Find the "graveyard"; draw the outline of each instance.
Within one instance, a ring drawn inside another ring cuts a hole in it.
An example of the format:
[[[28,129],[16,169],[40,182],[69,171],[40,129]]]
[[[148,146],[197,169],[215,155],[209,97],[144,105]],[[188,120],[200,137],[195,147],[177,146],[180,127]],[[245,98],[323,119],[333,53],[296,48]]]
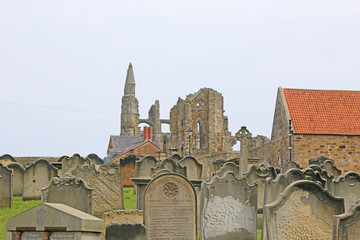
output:
[[[325,157],[309,159],[309,164],[305,169],[294,162],[289,162],[280,168],[274,167],[265,162],[250,164],[237,161],[216,161],[203,165],[193,157],[175,155],[164,160],[160,160],[150,156],[135,160],[135,172],[131,180],[134,187],[123,187],[123,178],[119,165],[112,163],[102,163],[98,157],[91,155],[85,157],[76,154],[59,159],[62,164],[52,164],[45,159],[38,160],[18,172],[10,169],[20,169],[18,164],[0,164],[0,171],[1,196],[0,200],[2,217],[2,233],[1,238],[9,240],[16,239],[105,239],[109,240],[122,239],[134,240],[147,239],[236,239],[252,240],[259,239],[324,239],[343,240],[360,239],[360,175],[355,172],[344,172],[335,166],[333,160]]]

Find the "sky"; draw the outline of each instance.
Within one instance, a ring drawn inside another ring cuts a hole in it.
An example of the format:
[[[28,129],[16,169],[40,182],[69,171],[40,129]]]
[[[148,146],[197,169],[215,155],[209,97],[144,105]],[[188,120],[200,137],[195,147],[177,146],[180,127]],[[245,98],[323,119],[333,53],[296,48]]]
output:
[[[125,0],[104,1],[84,0],[71,1],[45,0],[1,0],[0,8],[0,155],[9,154],[15,157],[26,156],[70,156],[77,153],[83,156],[93,153],[105,158],[110,135],[120,135],[120,120],[121,102],[128,64],[132,62],[136,84],[136,96],[139,101],[140,118],[147,118],[150,106],[159,99],[161,118],[168,119],[170,109],[176,104],[177,100],[204,87],[215,89],[223,95],[225,115],[229,117],[229,130],[234,134],[244,125],[254,136],[259,135],[270,137],[278,87],[308,89],[360,90],[360,2],[356,0],[211,0],[153,1]]]

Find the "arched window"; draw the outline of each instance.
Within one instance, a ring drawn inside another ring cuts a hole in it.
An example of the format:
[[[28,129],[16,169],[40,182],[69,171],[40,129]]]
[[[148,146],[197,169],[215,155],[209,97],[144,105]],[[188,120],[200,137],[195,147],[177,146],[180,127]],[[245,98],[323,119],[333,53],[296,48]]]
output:
[[[204,148],[205,144],[205,130],[203,125],[201,121],[199,119],[196,124],[196,129],[199,135],[199,145],[200,149],[203,148]]]

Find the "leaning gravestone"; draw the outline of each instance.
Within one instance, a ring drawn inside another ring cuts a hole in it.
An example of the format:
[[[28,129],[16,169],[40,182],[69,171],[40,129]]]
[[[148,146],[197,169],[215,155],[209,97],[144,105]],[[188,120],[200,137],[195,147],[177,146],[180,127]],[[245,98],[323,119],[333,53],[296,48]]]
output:
[[[197,211],[196,194],[192,185],[186,178],[179,174],[169,173],[154,178],[148,185],[145,191],[144,202],[144,221],[147,232],[147,240],[160,239],[172,239],[193,240],[197,240],[197,224],[196,215]]]
[[[124,209],[123,189],[122,184],[122,176],[116,169],[111,167],[107,165],[101,165],[99,168],[99,173],[92,172],[89,176],[87,182],[89,187],[93,188],[93,215],[98,217],[102,217],[102,214],[107,211]]]
[[[351,208],[346,213],[339,215],[335,215],[333,218],[334,222],[333,235],[333,240],[356,240],[360,239],[360,202],[358,202],[351,206]]]
[[[70,173],[66,173],[59,178],[56,177],[52,179],[50,185],[47,187],[42,189],[42,202],[55,203],[59,203],[64,204],[79,210],[87,213],[92,214],[93,203],[93,189],[87,187],[82,179],[74,177]]]
[[[22,196],[23,192],[24,184],[24,178],[25,170],[21,164],[17,163],[12,163],[7,165],[7,167],[13,171],[13,196]]]
[[[344,198],[345,206],[345,211],[348,211],[352,205],[356,203],[360,198],[360,176],[358,173],[354,172],[348,172],[343,176],[337,177],[339,178],[334,181],[333,181],[329,190],[330,193],[334,196]]]
[[[276,201],[270,204],[266,205],[264,210],[267,218],[267,239],[272,240],[305,239],[312,239],[327,240],[332,238],[332,233],[333,223],[332,221],[333,215],[337,215],[344,212],[344,201],[340,198],[336,198],[332,196],[318,184],[307,180],[300,180],[289,185],[278,198]]]
[[[24,179],[24,183],[23,200],[30,200],[41,199],[41,189],[48,186],[52,178],[57,176],[58,171],[55,167],[50,164],[47,160],[41,159],[25,168],[25,172]]]
[[[257,188],[256,184],[249,185],[245,178],[240,179],[232,172],[227,172],[223,178],[219,178],[216,174],[210,182],[202,182],[202,190],[201,231],[201,239],[204,240],[210,239],[215,240],[240,239],[249,240],[255,240],[257,235],[257,228],[256,224],[257,220]]]
[[[202,173],[202,165],[198,163],[196,159],[188,156],[188,157],[183,158],[180,162],[180,166],[182,167],[186,167],[186,174],[187,178],[193,180],[197,179],[201,179]]]
[[[146,239],[146,230],[145,226],[140,223],[110,223],[106,228],[106,240],[142,240]]]
[[[93,172],[97,172],[95,166],[89,158],[83,158],[79,155],[78,154],[74,154],[71,158],[67,157],[65,157],[62,161],[63,165],[62,168],[62,172],[63,174],[67,173],[71,173],[71,175],[75,176],[75,177],[83,179],[86,184],[88,176]]]
[[[8,167],[4,166],[0,163],[0,209],[3,208],[11,208],[12,206],[12,170],[7,168]]]

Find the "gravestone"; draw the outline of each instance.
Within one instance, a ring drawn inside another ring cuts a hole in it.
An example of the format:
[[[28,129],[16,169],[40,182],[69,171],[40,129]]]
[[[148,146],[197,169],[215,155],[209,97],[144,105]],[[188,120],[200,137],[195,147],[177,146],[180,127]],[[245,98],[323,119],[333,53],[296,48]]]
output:
[[[301,169],[303,168],[299,166],[296,162],[291,161],[289,162],[288,162],[283,166],[280,168],[280,173],[284,173],[288,170],[293,168],[297,169]]]
[[[301,180],[305,180],[305,176],[304,173],[299,169],[294,168],[290,169],[284,173],[278,174],[274,180],[270,179],[272,178],[267,178],[265,181],[264,202],[262,203],[265,205],[270,204],[276,201],[277,199],[287,186],[294,182]],[[263,212],[262,235],[262,240],[268,239],[267,238],[267,225],[266,227],[267,221],[266,212]]]
[[[197,240],[197,219],[196,221],[197,206],[196,193],[191,183],[184,177],[181,175],[172,173],[158,176],[149,183],[145,191],[144,200],[144,221],[147,233],[147,240],[160,239],[168,239]]]
[[[202,165],[198,163],[196,159],[188,156],[188,157],[183,158],[180,162],[180,166],[182,167],[186,167],[186,174],[187,178],[193,180],[197,179],[201,179],[202,173]]]
[[[152,172],[152,176],[158,172],[160,170],[167,169],[165,170],[170,170],[171,172],[180,174],[186,177],[186,171],[187,171],[185,166],[183,167],[179,165],[180,164],[176,162],[172,159],[166,159],[162,161],[156,166],[156,167],[152,169],[151,174]]]
[[[103,224],[103,220],[63,204],[51,203],[42,203],[10,218],[5,221],[5,230],[8,231],[7,240],[14,240],[13,235],[16,235],[23,240],[41,240],[45,239],[56,240],[100,240],[102,231],[104,227]]]
[[[96,165],[100,165],[104,164],[104,162],[101,158],[97,157],[99,156],[97,155],[93,153],[94,154],[89,154],[86,158],[90,159],[91,162]]]
[[[239,176],[239,168],[235,163],[231,162],[228,162],[224,164],[215,174],[216,175],[220,178],[224,177],[227,172],[232,172],[237,176]]]
[[[323,176],[320,172],[316,171],[313,170],[315,169],[309,168],[307,168],[302,170],[305,176],[305,180],[310,180],[315,182],[321,185],[323,188],[328,189],[326,186],[328,185],[328,183],[327,179],[323,178]]]
[[[24,184],[24,178],[25,170],[21,164],[17,163],[12,163],[7,165],[8,169],[12,169],[13,175],[12,182],[13,180],[13,196],[22,196],[23,192]]]
[[[329,191],[332,195],[337,197],[344,198],[345,207],[345,211],[348,211],[352,205],[356,203],[360,198],[360,176],[358,173],[354,172],[349,172],[344,175],[345,176],[340,176],[335,180],[333,181],[329,190]]]
[[[263,216],[262,217],[263,209],[264,194],[265,188],[265,181],[267,178],[274,179],[276,178],[276,174],[275,169],[271,166],[264,163],[261,163],[254,165],[250,168],[249,172],[245,174],[245,176],[247,180],[250,184],[255,183],[257,184],[258,196],[257,198],[258,202],[257,206],[258,210],[258,220],[257,224],[258,228],[262,228]]]
[[[343,199],[333,197],[318,184],[307,180],[301,180],[293,183],[286,187],[282,193],[276,201],[265,206],[265,212],[267,220],[267,239],[272,240],[305,239],[312,239],[327,240],[332,238],[332,233],[333,223],[332,221],[333,215],[337,215],[344,212],[344,203]]]
[[[12,206],[12,170],[4,166],[0,163],[0,209],[3,208],[11,208]]]
[[[240,141],[240,149],[239,168],[239,176],[241,176],[248,171],[248,140],[252,138],[252,134],[247,129],[245,126],[242,126],[240,130],[235,134],[236,139]]]
[[[333,230],[333,240],[356,240],[360,239],[360,202],[356,203],[350,207],[349,211],[346,211],[344,214],[336,215],[333,218],[334,225]]]
[[[36,200],[34,199],[41,200],[41,189],[48,186],[52,178],[56,177],[58,172],[56,168],[50,164],[46,159],[40,159],[26,167],[25,170],[24,179],[23,200]]]
[[[225,160],[221,159],[219,160],[217,160],[212,163],[214,172],[217,172],[226,162]]]
[[[327,173],[332,175],[335,179],[341,175],[341,170],[340,170],[335,166],[333,161],[327,160],[323,163],[322,167]]]
[[[5,155],[0,156],[0,163],[4,166],[5,166],[12,163],[16,163],[16,161],[12,156],[8,154],[3,154]]]
[[[48,187],[42,189],[42,202],[54,203],[58,203],[65,204],[71,207],[87,213],[92,214],[93,206],[93,189],[87,187],[82,179],[74,177],[70,173],[66,173],[59,178],[57,177],[53,178],[50,183]]]
[[[69,173],[74,176],[78,178],[81,178],[86,184],[87,180],[87,179],[91,172],[97,172],[95,166],[89,158],[82,158],[79,154],[75,154],[71,157],[65,157],[62,161],[63,164],[62,169],[62,174]]]
[[[235,239],[256,240],[257,232],[257,188],[256,184],[249,185],[245,178],[240,179],[232,172],[227,172],[225,176],[222,179],[215,175],[210,182],[203,182],[202,184],[201,225],[200,236],[202,240],[208,239],[217,240]]]
[[[132,154],[130,154],[125,157],[126,158],[121,158],[119,161],[120,172],[122,175],[122,183],[124,187],[130,187],[134,186],[134,183],[130,179],[135,177],[135,164],[138,159],[139,159],[136,155]]]
[[[137,178],[150,178],[152,174],[151,169],[155,169],[158,162],[153,156],[147,156],[143,158],[142,159],[135,162],[135,173],[134,177]]]
[[[146,230],[145,226],[140,223],[110,223],[106,228],[106,240],[142,240],[146,239]]]
[[[107,165],[101,165],[99,168],[99,173],[92,172],[89,176],[87,182],[89,187],[93,189],[93,215],[98,217],[102,217],[102,214],[107,211],[124,209],[123,189],[122,182],[122,176],[116,169],[111,167]]]
[[[309,160],[308,159],[309,165],[317,165],[322,166],[323,164],[326,160],[329,160],[333,162],[335,161],[331,159],[327,158],[329,157],[322,156],[317,157]]]
[[[108,226],[109,224],[113,222],[120,223],[142,223],[143,221],[143,210],[139,210],[135,209],[137,210],[117,210],[109,212],[104,213],[102,217],[104,221],[104,226]],[[104,231],[102,235],[102,239],[105,240],[106,232],[106,228],[104,228]]]

